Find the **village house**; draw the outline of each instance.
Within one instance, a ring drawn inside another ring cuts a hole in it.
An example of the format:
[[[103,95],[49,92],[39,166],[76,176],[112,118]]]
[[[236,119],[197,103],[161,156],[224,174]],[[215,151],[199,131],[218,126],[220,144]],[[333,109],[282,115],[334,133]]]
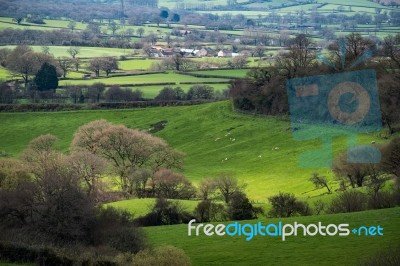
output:
[[[197,54],[197,56],[202,57],[211,56],[215,56],[215,51],[213,49],[205,47],[205,48],[200,49]]]
[[[217,55],[219,57],[230,57],[232,56],[232,52],[228,50],[220,50]]]

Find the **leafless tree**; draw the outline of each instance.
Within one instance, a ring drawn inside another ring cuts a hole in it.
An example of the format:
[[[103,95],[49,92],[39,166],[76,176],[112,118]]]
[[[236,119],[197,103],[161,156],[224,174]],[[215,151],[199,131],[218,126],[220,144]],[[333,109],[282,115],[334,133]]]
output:
[[[245,184],[239,184],[238,180],[234,177],[231,175],[227,173],[221,173],[215,180],[216,187],[219,191],[223,198],[226,203],[229,203],[231,197],[233,193],[239,191],[243,191],[246,186]]]
[[[75,58],[80,52],[80,48],[75,46],[71,46],[71,47],[67,49],[67,53],[71,55],[72,58]]]
[[[329,194],[331,194],[331,189],[329,185],[328,181],[325,176],[322,176],[317,173],[313,173],[309,180],[312,182],[317,189],[325,187],[328,191]]]
[[[80,127],[75,134],[72,144],[72,149],[81,148],[86,149],[91,152],[101,156],[110,161],[119,177],[117,181],[123,191],[128,191],[129,174],[137,170],[145,168],[152,169],[157,166],[165,165],[167,167],[171,167],[170,160],[162,160],[158,161],[159,157],[165,150],[168,145],[161,139],[144,132],[134,129],[130,129],[122,125],[114,125],[104,120],[96,120]]]

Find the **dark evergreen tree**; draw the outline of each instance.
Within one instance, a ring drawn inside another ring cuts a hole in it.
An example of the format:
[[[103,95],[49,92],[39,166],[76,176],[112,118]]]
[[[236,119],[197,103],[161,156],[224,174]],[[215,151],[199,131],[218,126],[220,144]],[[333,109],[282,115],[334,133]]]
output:
[[[58,86],[58,79],[56,69],[56,67],[46,62],[45,62],[37,73],[34,79],[34,83],[36,84],[37,90],[42,91],[55,90]]]

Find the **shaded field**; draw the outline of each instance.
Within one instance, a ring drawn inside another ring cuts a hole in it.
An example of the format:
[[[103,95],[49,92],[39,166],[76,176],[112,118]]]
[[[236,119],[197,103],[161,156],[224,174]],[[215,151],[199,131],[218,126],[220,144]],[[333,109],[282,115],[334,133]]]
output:
[[[154,204],[156,200],[157,199],[151,198],[144,198],[142,199],[134,199],[124,200],[107,204],[104,206],[110,206],[121,209],[125,210],[131,213],[136,217],[142,216],[146,214],[150,211]],[[193,212],[198,203],[198,201],[192,200],[174,200],[179,202],[184,209],[189,212]]]
[[[276,224],[281,221],[285,224],[297,222],[306,225],[320,222],[324,225],[348,223],[350,230],[363,226],[381,226],[383,230],[383,236],[359,236],[352,233],[348,236],[314,236],[303,236],[301,228],[297,237],[288,237],[286,241],[282,241],[280,237],[256,236],[251,241],[246,241],[245,237],[215,236],[207,236],[203,235],[189,237],[187,225],[179,225],[156,227],[146,227],[145,231],[153,244],[157,246],[166,245],[173,245],[184,250],[192,260],[193,265],[326,265],[357,265],[376,252],[389,247],[398,246],[400,242],[400,235],[398,229],[400,225],[400,208],[386,209],[353,213],[277,219],[260,219],[263,225],[270,223]],[[241,221],[240,224],[249,223],[253,224],[258,222],[254,221]]]

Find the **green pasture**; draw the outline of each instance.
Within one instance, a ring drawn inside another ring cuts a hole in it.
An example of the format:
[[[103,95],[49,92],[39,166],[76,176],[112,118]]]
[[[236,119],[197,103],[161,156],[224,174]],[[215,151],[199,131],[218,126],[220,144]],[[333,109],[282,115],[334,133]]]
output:
[[[149,70],[151,66],[155,63],[159,62],[163,62],[161,60],[151,59],[135,59],[131,60],[119,61],[119,68],[122,70]]]
[[[124,210],[125,210],[131,213],[136,217],[142,216],[146,214],[151,210],[155,203],[156,199],[152,198],[145,198],[141,199],[132,199],[124,200],[106,204],[105,206],[110,206]],[[183,208],[185,210],[189,212],[193,212],[198,203],[198,201],[194,200],[173,200],[178,202]]]
[[[116,56],[127,55],[133,52],[129,49],[114,48],[96,47],[79,47],[79,54],[75,57],[80,58],[90,58],[95,57],[112,56]],[[49,46],[50,50],[48,51],[55,57],[71,57],[67,51],[71,46]],[[42,46],[31,46],[35,52],[42,52]],[[10,45],[6,46],[0,46],[0,48],[7,48],[14,49],[16,45]]]
[[[10,78],[11,73],[6,69],[2,67],[0,67],[0,80],[5,80]]]
[[[241,78],[245,77],[249,69],[231,69],[233,70],[228,69],[226,70],[210,70],[194,71],[189,73],[192,73],[204,75],[223,76],[227,76],[237,78]]]
[[[64,29],[68,29],[69,20],[52,20],[44,19],[45,24],[35,24],[27,22],[24,20],[19,26],[16,22],[12,21],[12,18],[6,17],[0,17],[0,29],[9,28],[26,29],[45,30]],[[76,22],[75,29],[76,30],[82,30],[86,28],[86,24],[80,22]]]
[[[348,236],[303,236],[301,228],[298,236],[289,237],[284,241],[279,237],[263,236],[257,235],[251,241],[246,241],[244,236],[207,236],[203,233],[197,237],[192,229],[192,236],[188,236],[188,228],[186,224],[181,225],[150,227],[144,229],[154,246],[171,245],[183,249],[190,258],[194,266],[199,265],[325,265],[358,265],[367,258],[382,250],[400,245],[400,235],[398,230],[400,226],[400,208],[386,209],[352,213],[276,219],[260,219],[263,225],[271,223],[276,224],[280,221],[284,224],[300,223],[305,225],[322,223],[322,225],[334,224],[338,225],[344,223],[349,224],[349,230],[363,226],[381,226],[383,230],[383,236],[359,236],[352,233]],[[257,220],[241,221],[240,224],[250,223],[255,224]]]
[[[67,152],[74,132],[79,126],[97,119],[105,119],[115,123],[122,123],[132,128],[137,128],[147,130],[153,124],[163,120],[168,121],[165,129],[155,134],[165,139],[170,145],[186,154],[183,172],[190,180],[196,183],[202,178],[208,176],[215,176],[222,172],[229,172],[235,175],[242,181],[248,184],[246,191],[251,199],[266,202],[267,197],[281,191],[289,191],[304,198],[312,197],[321,198],[324,190],[314,190],[308,179],[312,173],[317,172],[333,180],[332,171],[328,168],[304,168],[299,165],[299,156],[304,152],[321,148],[321,140],[317,137],[302,141],[295,141],[292,136],[288,119],[241,114],[233,111],[230,102],[226,101],[195,106],[190,106],[125,110],[80,111],[72,112],[40,113],[0,113],[0,149],[13,156],[18,156],[31,139],[43,134],[52,133],[60,139],[58,146],[62,150]],[[334,154],[345,149],[347,138],[334,138],[332,149]],[[358,137],[358,143],[383,142],[375,134],[363,134]]]
[[[139,84],[148,83],[150,86],[152,83],[169,82],[173,82],[177,83],[186,82],[199,82],[203,83],[212,82],[226,81],[226,79],[212,78],[198,78],[186,75],[179,74],[172,72],[155,74],[137,75],[117,77],[108,77],[110,78],[102,77],[94,79],[70,80],[63,80],[59,82],[59,85],[90,85],[97,82],[101,82],[107,85],[120,84],[118,85],[129,84]]]

